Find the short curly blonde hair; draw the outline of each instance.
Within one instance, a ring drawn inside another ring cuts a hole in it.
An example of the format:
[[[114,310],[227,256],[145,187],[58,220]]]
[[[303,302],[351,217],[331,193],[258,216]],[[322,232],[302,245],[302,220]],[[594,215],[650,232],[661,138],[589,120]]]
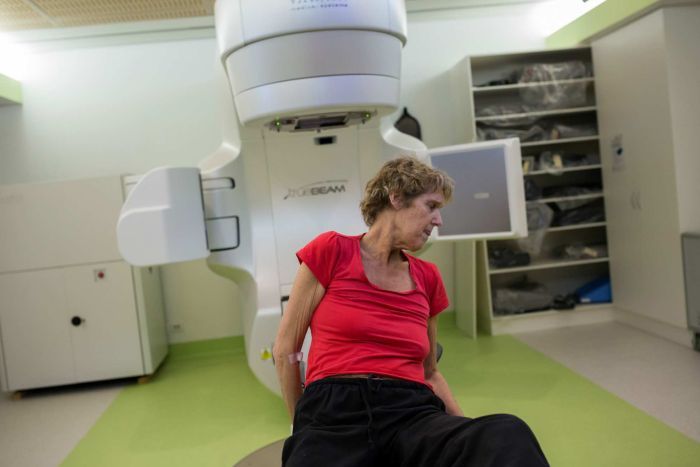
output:
[[[360,204],[361,212],[365,222],[369,227],[374,223],[379,213],[391,204],[390,199],[390,194],[394,193],[405,203],[409,203],[420,194],[437,192],[441,193],[447,203],[451,198],[454,186],[454,182],[445,172],[431,167],[410,156],[401,156],[384,164],[377,174],[366,185],[363,199]]]

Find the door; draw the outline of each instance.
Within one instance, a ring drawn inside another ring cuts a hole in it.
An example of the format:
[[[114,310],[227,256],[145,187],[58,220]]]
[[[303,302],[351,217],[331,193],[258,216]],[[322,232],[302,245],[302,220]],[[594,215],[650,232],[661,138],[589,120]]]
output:
[[[38,271],[0,275],[0,334],[5,362],[8,390],[15,390],[67,384],[75,382],[75,370],[71,337],[71,325],[64,311],[66,301],[61,269],[51,269]]]
[[[140,375],[144,374],[131,267],[123,262],[109,263],[71,267],[64,270],[64,283],[66,294],[66,316],[72,323],[69,327],[73,345],[76,373],[76,382],[80,382]]]

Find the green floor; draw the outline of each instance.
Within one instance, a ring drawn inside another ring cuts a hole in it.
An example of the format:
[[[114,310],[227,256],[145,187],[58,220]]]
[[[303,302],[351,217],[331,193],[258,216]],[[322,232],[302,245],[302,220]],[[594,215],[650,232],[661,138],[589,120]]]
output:
[[[232,338],[208,343],[175,345],[168,359],[150,384],[126,387],[64,462],[62,466],[149,466],[229,466],[257,448],[287,435],[289,423],[282,401],[255,380],[245,361],[242,338]],[[481,337],[475,341],[463,337],[455,327],[453,315],[447,315],[441,320],[440,341],[446,350],[440,366],[465,413],[472,417],[501,412],[516,414],[528,422],[538,437],[553,467],[615,467],[630,466],[667,467],[700,465],[700,444],[690,439],[509,336]]]

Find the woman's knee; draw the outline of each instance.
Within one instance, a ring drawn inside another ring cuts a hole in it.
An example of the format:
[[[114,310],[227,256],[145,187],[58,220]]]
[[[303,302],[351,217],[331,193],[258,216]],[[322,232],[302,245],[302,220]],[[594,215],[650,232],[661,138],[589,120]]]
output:
[[[535,435],[528,424],[517,416],[506,414],[492,415],[491,431],[488,436],[494,442],[501,445],[501,449],[508,453],[508,457],[519,458],[524,461],[522,465],[547,465],[544,455]]]
[[[527,423],[515,415],[505,414],[495,414],[497,415],[492,415],[482,418],[487,421],[486,425],[492,430],[500,432],[500,434],[506,437],[522,435],[533,435],[531,430]]]

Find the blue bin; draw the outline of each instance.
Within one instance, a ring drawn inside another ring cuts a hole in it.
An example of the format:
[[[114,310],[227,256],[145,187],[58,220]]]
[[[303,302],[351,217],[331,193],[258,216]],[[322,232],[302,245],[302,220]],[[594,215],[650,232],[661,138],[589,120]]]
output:
[[[595,303],[608,303],[612,301],[611,285],[609,276],[605,276],[588,283],[581,287],[576,291],[580,299],[580,303],[584,304]]]

